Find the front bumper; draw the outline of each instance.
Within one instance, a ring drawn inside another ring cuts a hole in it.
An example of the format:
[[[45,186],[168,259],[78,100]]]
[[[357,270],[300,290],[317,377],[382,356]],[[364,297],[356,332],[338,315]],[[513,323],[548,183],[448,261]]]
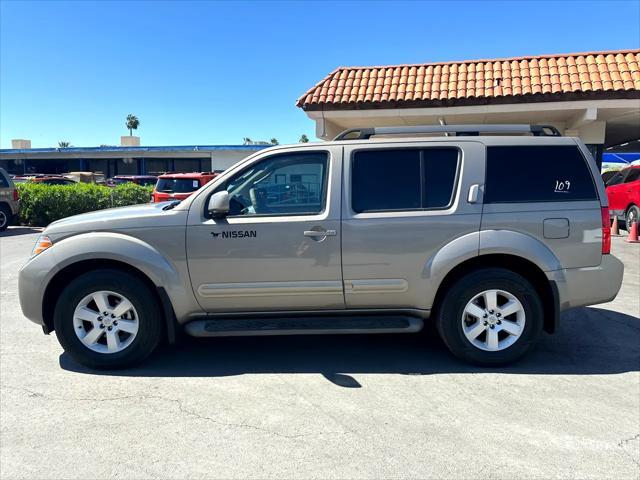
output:
[[[58,270],[54,257],[50,251],[45,251],[40,254],[30,259],[20,268],[18,276],[18,289],[20,305],[24,316],[35,323],[44,326],[43,308],[44,294],[48,281]]]
[[[558,288],[559,298],[559,306],[561,311],[571,308],[608,302],[614,299],[621,288],[624,270],[624,265],[616,256],[610,255],[602,255],[602,262],[599,266],[557,270],[546,273],[549,280],[555,281]]]

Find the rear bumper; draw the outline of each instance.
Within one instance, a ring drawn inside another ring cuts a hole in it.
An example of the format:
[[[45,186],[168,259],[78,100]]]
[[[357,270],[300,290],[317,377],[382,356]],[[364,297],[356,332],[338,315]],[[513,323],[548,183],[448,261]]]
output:
[[[600,266],[557,270],[546,273],[549,280],[555,281],[558,288],[559,300],[559,306],[561,311],[571,308],[608,302],[614,299],[621,288],[624,270],[624,265],[615,255],[603,255]]]

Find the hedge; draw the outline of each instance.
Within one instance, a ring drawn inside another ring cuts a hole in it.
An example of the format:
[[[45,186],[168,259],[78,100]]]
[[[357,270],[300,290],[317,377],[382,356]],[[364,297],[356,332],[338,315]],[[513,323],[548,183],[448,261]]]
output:
[[[46,185],[35,183],[22,183],[17,185],[21,200],[20,215],[21,223],[34,226],[45,226],[56,220],[77,214],[114,207],[145,203],[149,202],[153,186],[144,187],[131,183],[119,185],[113,188],[95,184],[79,183],[72,185]]]

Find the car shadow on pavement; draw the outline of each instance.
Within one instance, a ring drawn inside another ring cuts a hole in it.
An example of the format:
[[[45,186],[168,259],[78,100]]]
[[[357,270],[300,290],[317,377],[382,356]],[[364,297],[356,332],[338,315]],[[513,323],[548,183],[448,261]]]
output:
[[[60,355],[60,364],[63,369],[85,374],[148,377],[216,377],[249,374],[296,373],[318,373],[334,384],[348,388],[359,388],[360,384],[347,374],[368,373],[423,375],[449,373],[560,374],[611,374],[640,371],[640,319],[634,316],[597,308],[579,308],[563,314],[560,329],[555,335],[542,335],[535,349],[520,362],[505,368],[481,368],[466,364],[456,359],[449,353],[432,326],[427,326],[424,332],[416,334],[288,336],[274,337],[182,338],[177,346],[162,346],[142,365],[131,369],[112,371],[91,370],[79,365],[66,354]]]
[[[0,233],[0,237],[7,237],[23,235],[43,232],[43,228],[38,227],[18,226],[15,227],[10,227],[6,230]]]

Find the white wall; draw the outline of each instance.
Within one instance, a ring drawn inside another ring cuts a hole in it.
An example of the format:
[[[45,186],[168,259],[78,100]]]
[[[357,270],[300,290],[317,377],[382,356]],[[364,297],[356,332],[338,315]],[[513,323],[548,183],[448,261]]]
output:
[[[212,161],[211,166],[212,166],[211,170],[223,170],[227,169],[236,163],[254,153],[256,151],[246,150],[216,150],[211,153]]]

